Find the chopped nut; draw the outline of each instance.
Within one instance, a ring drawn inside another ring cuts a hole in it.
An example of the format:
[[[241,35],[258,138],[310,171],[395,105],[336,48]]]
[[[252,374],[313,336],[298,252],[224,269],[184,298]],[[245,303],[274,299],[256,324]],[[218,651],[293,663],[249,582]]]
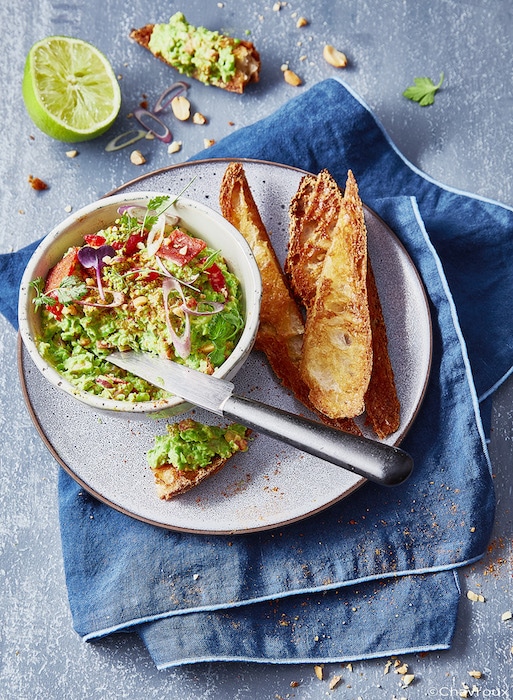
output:
[[[337,675],[336,675],[330,680],[329,685],[329,689],[332,690],[336,688],[340,683],[342,681],[342,677]]]
[[[474,593],[473,591],[468,591],[467,594],[467,598],[472,601],[475,602],[485,602],[485,599],[483,595]]]
[[[78,151],[75,149],[71,150],[69,150],[65,152],[65,155],[69,158],[74,158],[78,155]]]
[[[180,141],[173,141],[168,145],[167,152],[170,154],[175,153],[180,151],[182,146],[182,142]]]
[[[142,153],[138,150],[135,150],[131,152],[130,157],[130,161],[135,165],[140,165],[145,164],[146,160]]]
[[[290,687],[292,688],[296,688],[299,687],[300,683],[297,681],[291,681],[290,683]]]
[[[29,175],[28,177],[28,181],[33,189],[36,190],[40,191],[48,189],[48,185],[42,180],[39,178]]]
[[[193,580],[198,580],[199,576],[199,575],[200,574],[196,573],[194,574],[193,575]]]
[[[202,114],[198,112],[195,112],[193,116],[192,120],[194,124],[204,125],[207,121],[206,117]]]
[[[176,118],[181,121],[185,121],[189,119],[190,115],[190,108],[191,108],[189,100],[185,97],[181,95],[172,98],[171,104],[172,110]]]
[[[413,675],[415,674],[407,674],[403,676],[402,681],[403,687],[406,687],[410,685],[413,681],[415,676]]]
[[[303,27],[308,25],[308,20],[304,17],[299,17],[296,23],[296,27],[299,28]]]
[[[148,297],[144,295],[140,295],[133,300],[133,303],[134,307],[139,308],[146,305],[148,301]]]
[[[469,676],[478,679],[482,677],[482,672],[474,670],[470,670],[472,671],[468,671]]]
[[[350,662],[346,664],[346,667],[351,673],[353,670],[352,662],[351,664]]]
[[[330,45],[325,45],[323,52],[323,58],[331,65],[338,68],[342,68],[346,67],[348,62],[347,58],[345,54],[337,50],[334,46]]]
[[[300,77],[295,73],[289,69],[284,70],[284,78],[286,83],[293,86],[298,86],[302,84],[302,81]]]
[[[392,660],[391,662],[390,660],[386,662],[384,670],[384,675],[386,675],[390,672],[389,671],[392,664]]]
[[[322,665],[315,665],[314,667],[314,671],[316,676],[319,680],[323,680],[324,678],[324,666]]]
[[[403,664],[396,668],[395,671],[395,672],[399,674],[404,675],[407,673],[408,669],[408,665],[404,663]]]
[[[513,617],[513,615],[512,611],[507,611],[502,614],[501,619],[502,621],[506,621],[512,619]]]
[[[65,212],[70,213],[72,210],[72,206],[68,204],[64,207],[64,211],[67,211]]]
[[[213,139],[204,139],[204,147],[207,148],[208,148],[214,145],[215,144],[215,140]]]

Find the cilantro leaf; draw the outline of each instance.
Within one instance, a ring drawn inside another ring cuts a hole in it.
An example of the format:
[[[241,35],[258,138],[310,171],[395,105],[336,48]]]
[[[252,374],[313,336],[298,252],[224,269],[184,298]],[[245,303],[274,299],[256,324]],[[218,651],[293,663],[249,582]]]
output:
[[[66,306],[75,301],[82,299],[87,294],[87,286],[81,279],[75,276],[68,276],[60,284],[56,291],[57,298],[59,302]]]
[[[52,291],[54,297],[44,293],[45,280],[41,277],[37,278],[30,282],[30,286],[35,290],[36,295],[33,301],[36,308],[43,306],[55,306],[58,302],[66,306],[73,302],[82,298],[87,292],[86,284],[82,280],[75,276],[71,276],[64,278],[59,287]]]
[[[427,106],[434,103],[435,93],[441,88],[444,78],[444,74],[442,71],[439,82],[436,86],[429,77],[414,78],[414,85],[410,86],[403,92],[403,96],[413,101],[417,102],[422,106]]]
[[[57,300],[56,299],[45,294],[44,291],[45,281],[43,277],[38,277],[30,282],[29,286],[35,290],[36,295],[33,300],[35,307],[38,308],[41,306],[53,306],[57,304]]]

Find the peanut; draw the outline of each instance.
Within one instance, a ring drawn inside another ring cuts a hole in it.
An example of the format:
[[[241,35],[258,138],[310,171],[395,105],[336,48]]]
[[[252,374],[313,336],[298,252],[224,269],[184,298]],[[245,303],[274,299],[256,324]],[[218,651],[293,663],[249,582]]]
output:
[[[346,67],[348,62],[346,55],[331,45],[325,45],[323,52],[323,58],[331,65],[335,67],[342,68]]]

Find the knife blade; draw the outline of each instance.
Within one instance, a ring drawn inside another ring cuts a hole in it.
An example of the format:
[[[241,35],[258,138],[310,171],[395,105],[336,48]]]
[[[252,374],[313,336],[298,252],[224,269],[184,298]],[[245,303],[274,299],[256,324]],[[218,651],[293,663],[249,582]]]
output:
[[[260,402],[235,395],[233,383],[198,371],[169,360],[148,354],[132,351],[116,352],[106,357],[110,362],[187,401],[210,412],[242,423],[246,426],[361,476],[371,481],[387,486],[399,485],[409,477],[413,468],[413,459],[408,453],[395,446],[365,437],[345,433],[326,425]]]

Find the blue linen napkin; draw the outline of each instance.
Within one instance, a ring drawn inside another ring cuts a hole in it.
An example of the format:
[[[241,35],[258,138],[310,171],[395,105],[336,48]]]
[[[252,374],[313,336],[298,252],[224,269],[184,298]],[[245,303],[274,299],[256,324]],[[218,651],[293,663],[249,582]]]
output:
[[[483,555],[493,525],[494,495],[485,438],[490,418],[488,397],[512,370],[513,316],[508,312],[513,283],[507,262],[513,261],[513,211],[505,206],[443,186],[422,174],[402,157],[362,100],[340,81],[331,78],[300,94],[272,115],[233,134],[196,157],[256,158],[296,166],[315,173],[326,167],[343,187],[349,167],[355,173],[363,200],[381,216],[403,242],[422,276],[430,303],[433,325],[433,360],[429,385],[420,411],[402,446],[415,457],[415,473],[400,489],[385,489],[370,483],[331,508],[304,521],[272,531],[228,537],[171,532],[127,517],[86,494],[62,469],[59,474],[60,517],[67,586],[75,630],[87,641],[129,628],[141,636],[158,668],[193,662],[232,660],[279,663],[343,661],[449,647],[455,627],[459,595],[457,569]],[[0,309],[15,326],[17,286],[34,245],[0,257],[1,288]]]

